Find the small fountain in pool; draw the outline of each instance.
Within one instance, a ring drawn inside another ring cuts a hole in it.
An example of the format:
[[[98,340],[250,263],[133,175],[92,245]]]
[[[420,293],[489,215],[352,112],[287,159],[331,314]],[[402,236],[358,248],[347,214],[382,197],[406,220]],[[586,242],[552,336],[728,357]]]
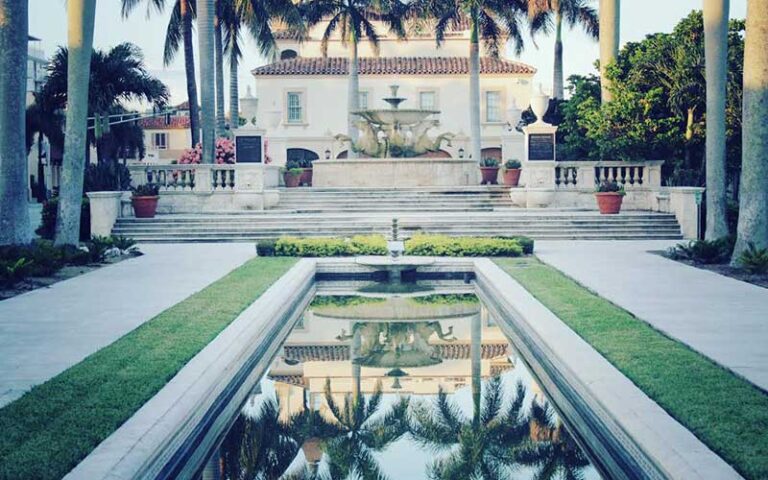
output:
[[[395,289],[403,288],[402,276],[402,272],[416,269],[421,266],[425,266],[434,263],[434,259],[421,257],[407,256],[402,256],[404,249],[404,242],[399,239],[399,231],[397,218],[393,218],[390,238],[387,242],[387,248],[390,256],[364,256],[355,258],[356,263],[362,265],[372,268],[378,271],[387,271],[388,275],[389,285]]]

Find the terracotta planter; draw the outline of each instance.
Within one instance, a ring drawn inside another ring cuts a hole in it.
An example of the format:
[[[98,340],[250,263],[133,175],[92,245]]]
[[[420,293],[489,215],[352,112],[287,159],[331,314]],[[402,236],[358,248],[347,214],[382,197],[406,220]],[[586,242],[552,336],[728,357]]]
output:
[[[509,186],[514,187],[518,186],[520,177],[521,169],[517,168],[518,169],[505,169],[503,172],[503,181],[505,186]]]
[[[311,168],[303,168],[303,171],[300,177],[300,184],[303,185],[307,186],[311,186],[312,184],[313,169]]]
[[[481,171],[482,179],[481,184],[497,184],[498,173],[499,167],[479,167]]]
[[[302,174],[297,175],[286,172],[284,176],[285,187],[292,188],[297,187],[300,185]]]
[[[140,218],[153,218],[156,213],[159,196],[133,196],[131,200],[135,213],[135,217]]]
[[[600,213],[603,214],[618,214],[620,211],[623,199],[623,195],[615,192],[597,192],[595,195]]]

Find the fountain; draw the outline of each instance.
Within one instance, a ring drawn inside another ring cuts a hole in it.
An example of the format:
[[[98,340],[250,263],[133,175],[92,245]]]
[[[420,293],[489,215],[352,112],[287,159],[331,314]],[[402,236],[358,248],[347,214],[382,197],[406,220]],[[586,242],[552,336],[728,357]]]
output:
[[[361,136],[355,141],[346,135],[339,134],[334,137],[337,141],[348,144],[358,158],[334,159],[319,160],[314,162],[313,185],[320,187],[373,187],[461,186],[477,184],[478,169],[474,160],[447,158],[442,146],[452,147],[451,142],[456,136],[448,131],[432,138],[428,132],[440,123],[432,116],[439,114],[440,110],[399,108],[406,98],[398,95],[399,85],[390,85],[390,96],[383,99],[391,107],[386,109],[364,109],[352,112],[359,120],[355,123]]]

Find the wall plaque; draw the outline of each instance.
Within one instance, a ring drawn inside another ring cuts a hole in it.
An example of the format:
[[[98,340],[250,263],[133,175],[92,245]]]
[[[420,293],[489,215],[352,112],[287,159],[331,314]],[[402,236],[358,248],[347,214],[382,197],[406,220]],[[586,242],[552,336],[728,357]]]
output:
[[[237,163],[262,163],[262,137],[259,135],[237,135],[235,138],[235,153]]]
[[[551,161],[555,160],[555,134],[528,134],[528,161],[545,160]]]

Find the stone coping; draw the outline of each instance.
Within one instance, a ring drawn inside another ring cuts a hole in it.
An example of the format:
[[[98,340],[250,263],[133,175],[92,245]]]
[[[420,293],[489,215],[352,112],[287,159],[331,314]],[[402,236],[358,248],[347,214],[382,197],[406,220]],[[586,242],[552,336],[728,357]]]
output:
[[[449,164],[457,164],[461,163],[477,165],[479,163],[471,159],[461,159],[449,158],[431,157],[387,158],[375,158],[353,158],[339,159],[315,160],[312,165],[337,164],[405,164],[409,163],[426,164],[444,163]]]
[[[518,283],[489,259],[439,259],[435,265],[444,268],[473,266],[476,276],[475,291],[498,320],[498,324],[513,341],[523,359],[539,379],[539,384],[568,419],[576,440],[588,451],[598,455],[594,465],[609,478],[735,479],[740,477],[737,472],[654,402]],[[191,477],[190,464],[200,464],[228,428],[227,419],[234,416],[249,393],[266,372],[274,356],[316,291],[315,272],[355,267],[354,258],[339,259],[302,259],[259,298],[197,355],[156,395],[67,475],[65,479],[110,480]]]

